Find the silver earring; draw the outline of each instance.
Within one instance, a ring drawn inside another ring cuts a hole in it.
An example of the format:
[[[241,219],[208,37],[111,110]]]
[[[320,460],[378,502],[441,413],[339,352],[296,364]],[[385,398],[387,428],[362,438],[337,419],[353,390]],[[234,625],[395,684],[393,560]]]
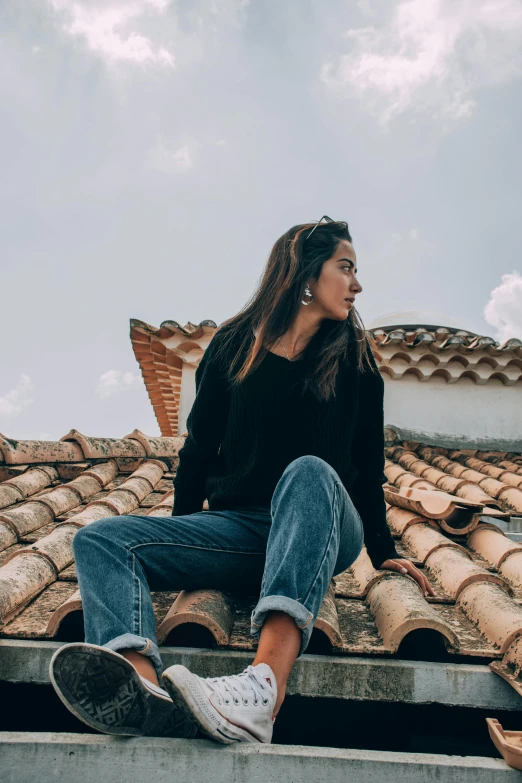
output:
[[[303,305],[307,305],[311,304],[313,300],[313,296],[310,290],[308,285],[306,285],[304,293],[305,296],[309,296],[310,297],[309,301],[300,300]]]

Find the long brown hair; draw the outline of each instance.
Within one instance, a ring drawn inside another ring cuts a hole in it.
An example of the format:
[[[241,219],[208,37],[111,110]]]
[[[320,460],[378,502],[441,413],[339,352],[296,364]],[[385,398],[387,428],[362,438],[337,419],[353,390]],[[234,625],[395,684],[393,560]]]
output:
[[[315,224],[309,223],[293,226],[277,240],[271,251],[263,274],[254,292],[240,312],[220,324],[218,331],[223,332],[222,352],[233,340],[240,337],[239,348],[231,360],[228,372],[233,383],[240,383],[258,367],[267,351],[287,330],[293,322],[300,308],[306,281],[311,277],[318,279],[322,266],[335,252],[340,241],[347,240],[353,244],[347,224],[343,222],[333,222],[319,225],[307,241],[307,235]],[[325,319],[304,350],[303,355],[309,369],[303,382],[303,388],[310,388],[318,399],[326,400],[335,395],[336,378],[341,364],[352,360],[360,372],[370,370],[378,372],[373,355],[376,345],[367,333],[356,309],[352,307],[344,321]],[[257,336],[252,335],[257,328]]]

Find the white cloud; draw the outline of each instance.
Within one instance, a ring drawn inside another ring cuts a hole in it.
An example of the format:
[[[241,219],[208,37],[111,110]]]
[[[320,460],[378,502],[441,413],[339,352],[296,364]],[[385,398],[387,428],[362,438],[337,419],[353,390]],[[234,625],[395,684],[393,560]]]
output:
[[[101,399],[107,399],[119,394],[136,386],[139,382],[139,376],[131,372],[123,372],[119,370],[109,370],[101,375],[100,379],[95,391],[96,395]]]
[[[193,160],[190,151],[188,147],[184,146],[179,148],[173,152],[172,157],[175,165],[179,168],[190,168],[193,164]]]
[[[171,148],[165,143],[161,134],[160,134],[154,146],[147,151],[147,162],[150,168],[161,171],[168,172],[191,169],[194,163],[192,152],[188,145],[181,146],[176,148]]]
[[[151,13],[162,14],[168,7],[170,0],[133,0],[133,2],[104,2],[100,5],[91,1],[75,2],[75,0],[49,0],[54,10],[64,16],[63,30],[72,37],[82,39],[88,48],[109,64],[119,61],[125,61],[142,65],[147,63],[170,67],[175,67],[175,57],[173,53],[141,33],[138,28],[142,18]]]
[[[484,309],[484,314],[486,321],[497,329],[496,339],[501,343],[515,337],[522,339],[522,276],[517,270],[503,275],[499,286],[491,291],[490,299]]]
[[[405,242],[409,240],[417,240],[419,237],[419,233],[417,229],[413,228],[403,234],[399,233],[392,233],[392,239],[396,242]]]
[[[321,78],[328,87],[342,95],[354,94],[360,97],[369,111],[376,115],[383,126],[387,126],[391,119],[405,112],[427,112],[447,129],[457,120],[470,116],[476,105],[474,94],[478,89],[506,82],[522,75],[522,5],[519,0],[402,0],[395,5],[391,20],[384,25],[350,29],[343,34],[350,42],[350,52],[330,59],[321,68]]]
[[[33,403],[33,399],[31,393],[34,387],[30,377],[26,374],[22,374],[15,388],[0,397],[0,420],[7,422],[19,415],[23,410]]]

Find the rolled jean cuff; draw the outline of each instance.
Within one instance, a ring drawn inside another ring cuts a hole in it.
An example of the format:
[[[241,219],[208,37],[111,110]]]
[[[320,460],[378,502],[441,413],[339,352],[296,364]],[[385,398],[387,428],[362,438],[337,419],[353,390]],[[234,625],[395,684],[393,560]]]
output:
[[[298,601],[287,596],[276,595],[266,596],[259,600],[251,616],[251,635],[255,637],[259,636],[268,611],[282,611],[292,617],[301,631],[301,643],[298,657],[304,652],[309,642],[314,625],[314,615],[302,604]]]
[[[127,633],[117,637],[102,645],[111,650],[117,652],[123,649],[133,649],[145,656],[150,657],[159,680],[163,671],[163,666],[159,652],[158,646],[150,639],[129,633]]]

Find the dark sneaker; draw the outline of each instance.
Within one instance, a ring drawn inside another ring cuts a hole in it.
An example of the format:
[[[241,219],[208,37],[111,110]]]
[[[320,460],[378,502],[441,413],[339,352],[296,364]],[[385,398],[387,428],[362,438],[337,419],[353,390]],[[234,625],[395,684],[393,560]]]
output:
[[[61,701],[76,717],[95,730],[109,734],[135,736],[159,736],[193,738],[197,731],[197,726],[181,711],[175,708],[172,700],[166,691],[140,676],[133,664],[120,654],[102,646],[84,643],[72,643],[59,648],[54,654],[50,663],[50,679]]]

